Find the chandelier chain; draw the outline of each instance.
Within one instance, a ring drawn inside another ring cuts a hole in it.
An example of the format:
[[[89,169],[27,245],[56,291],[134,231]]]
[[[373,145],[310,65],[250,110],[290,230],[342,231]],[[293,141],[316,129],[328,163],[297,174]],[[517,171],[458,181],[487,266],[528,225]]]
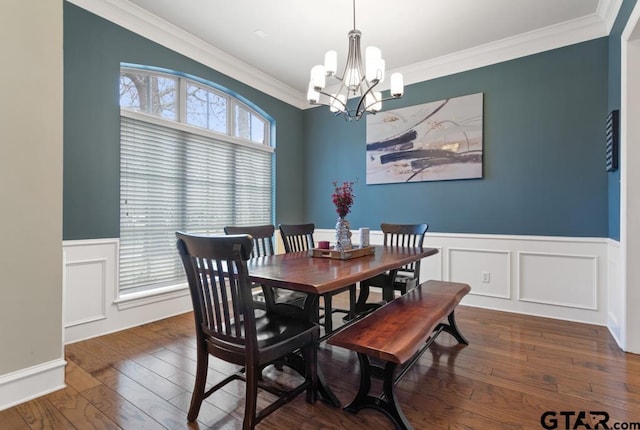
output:
[[[355,0],[353,0],[353,28],[355,31],[356,27],[356,17],[355,4]]]

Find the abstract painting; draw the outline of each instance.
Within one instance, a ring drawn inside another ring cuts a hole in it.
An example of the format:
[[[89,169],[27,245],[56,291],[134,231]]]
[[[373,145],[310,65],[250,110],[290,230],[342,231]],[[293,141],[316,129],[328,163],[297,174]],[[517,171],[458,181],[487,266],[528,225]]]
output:
[[[366,184],[374,184],[482,178],[483,142],[483,93],[478,93],[379,113],[367,117],[366,176]]]

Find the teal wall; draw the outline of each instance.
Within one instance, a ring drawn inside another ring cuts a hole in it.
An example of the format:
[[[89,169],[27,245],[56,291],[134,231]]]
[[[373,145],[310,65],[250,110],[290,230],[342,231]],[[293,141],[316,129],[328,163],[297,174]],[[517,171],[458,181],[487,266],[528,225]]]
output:
[[[252,101],[276,120],[276,222],[294,222],[303,217],[303,204],[302,169],[303,162],[302,131],[302,111],[207,67],[137,35],[71,4],[64,2],[64,159],[63,234],[64,240],[119,237],[119,67],[121,62],[149,65],[175,70],[197,76],[219,84]]]
[[[314,221],[318,228],[333,228],[336,216],[331,201],[332,181],[361,180],[355,185],[356,201],[349,218],[354,228],[362,226],[378,227],[381,222],[428,222],[432,232],[619,237],[619,177],[604,170],[604,121],[608,111],[620,102],[607,89],[620,83],[614,43],[604,38],[408,86],[403,99],[385,104],[385,109],[404,107],[477,92],[484,92],[484,179],[377,185],[365,184],[365,121],[350,124],[335,118],[322,107],[302,111],[68,3],[64,3],[64,240],[119,237],[119,127],[118,82],[120,62],[143,64],[177,70],[216,82],[253,101],[276,120],[276,223]],[[636,0],[624,0],[622,15],[628,14]]]
[[[621,103],[621,35],[637,0],[624,0],[609,37],[609,78],[608,111],[620,109]],[[609,223],[608,227],[609,237],[616,240],[620,240],[620,169],[608,174],[608,193]]]
[[[366,185],[365,156],[366,122],[347,123],[331,115],[325,106],[307,110],[304,114],[305,170],[305,220],[316,223],[318,228],[330,228],[335,225],[336,215],[331,201],[332,181],[361,179],[354,187],[355,203],[349,218],[352,228],[363,226],[378,228],[381,222],[411,223],[426,222],[434,232],[607,237],[608,230],[607,174],[605,168],[605,140],[604,127],[607,110],[607,78],[608,38],[603,38],[409,86],[401,100],[386,102],[385,109],[404,107],[479,92],[484,93],[484,179],[373,185]]]

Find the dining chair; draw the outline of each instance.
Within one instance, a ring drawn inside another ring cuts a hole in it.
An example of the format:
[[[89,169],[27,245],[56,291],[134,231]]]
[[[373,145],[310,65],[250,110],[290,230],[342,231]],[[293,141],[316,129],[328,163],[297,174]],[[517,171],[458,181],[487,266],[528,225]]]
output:
[[[322,294],[324,315],[321,316],[325,330],[325,336],[333,332],[333,322],[332,317],[333,313],[345,313],[345,319],[351,319],[355,317],[356,291],[356,284],[351,285],[331,292]],[[315,247],[313,236],[316,226],[312,223],[304,224],[279,224],[279,229],[286,253],[307,251]],[[333,296],[344,292],[349,290],[349,309],[334,308],[332,302]]]
[[[319,336],[319,326],[306,319],[294,319],[262,313],[261,318],[255,315],[247,265],[253,247],[252,238],[248,235],[200,236],[177,232],[177,246],[186,273],[193,305],[196,333],[197,358],[196,379],[187,418],[191,422],[196,420],[204,400],[231,381],[238,379],[246,381],[245,408],[242,430],[253,430],[258,422],[305,390],[307,403],[315,403],[317,396],[317,344]],[[296,386],[288,389],[280,384],[269,384],[269,380],[263,376],[263,369],[270,364],[287,365],[297,370],[305,379]],[[243,367],[238,371],[207,389],[207,377],[209,355]],[[278,396],[276,401],[257,411],[258,387]],[[289,364],[301,360],[305,363],[302,367]]]
[[[270,287],[254,284],[255,288],[253,293],[254,307],[271,312],[289,313],[289,306],[294,306],[298,309],[302,309],[307,298],[307,294],[300,292],[289,290]],[[275,255],[275,250],[273,239],[275,231],[275,227],[271,224],[266,225],[242,226],[228,226],[224,227],[224,232],[228,235],[247,234],[251,236],[253,241],[253,246],[251,254],[252,258]]]
[[[419,285],[420,269],[420,259],[416,262],[402,267],[397,271],[393,281],[393,290],[385,292],[383,286],[387,284],[390,272],[383,273],[367,280],[360,282],[360,289],[356,308],[358,313],[362,313],[380,306],[380,303],[366,303],[370,287],[376,287],[383,288],[383,299],[386,301],[393,299],[394,292],[398,291],[403,294]],[[428,224],[400,224],[382,223],[381,228],[383,235],[383,245],[388,246],[411,247],[423,247],[424,237],[428,229]]]

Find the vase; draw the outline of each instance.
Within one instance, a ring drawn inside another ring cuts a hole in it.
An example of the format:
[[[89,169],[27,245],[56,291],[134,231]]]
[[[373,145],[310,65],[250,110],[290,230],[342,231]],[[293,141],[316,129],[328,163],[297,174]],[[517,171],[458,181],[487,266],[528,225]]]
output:
[[[335,250],[342,251],[348,250],[352,249],[351,234],[349,222],[343,217],[339,217],[336,224],[335,245]]]

